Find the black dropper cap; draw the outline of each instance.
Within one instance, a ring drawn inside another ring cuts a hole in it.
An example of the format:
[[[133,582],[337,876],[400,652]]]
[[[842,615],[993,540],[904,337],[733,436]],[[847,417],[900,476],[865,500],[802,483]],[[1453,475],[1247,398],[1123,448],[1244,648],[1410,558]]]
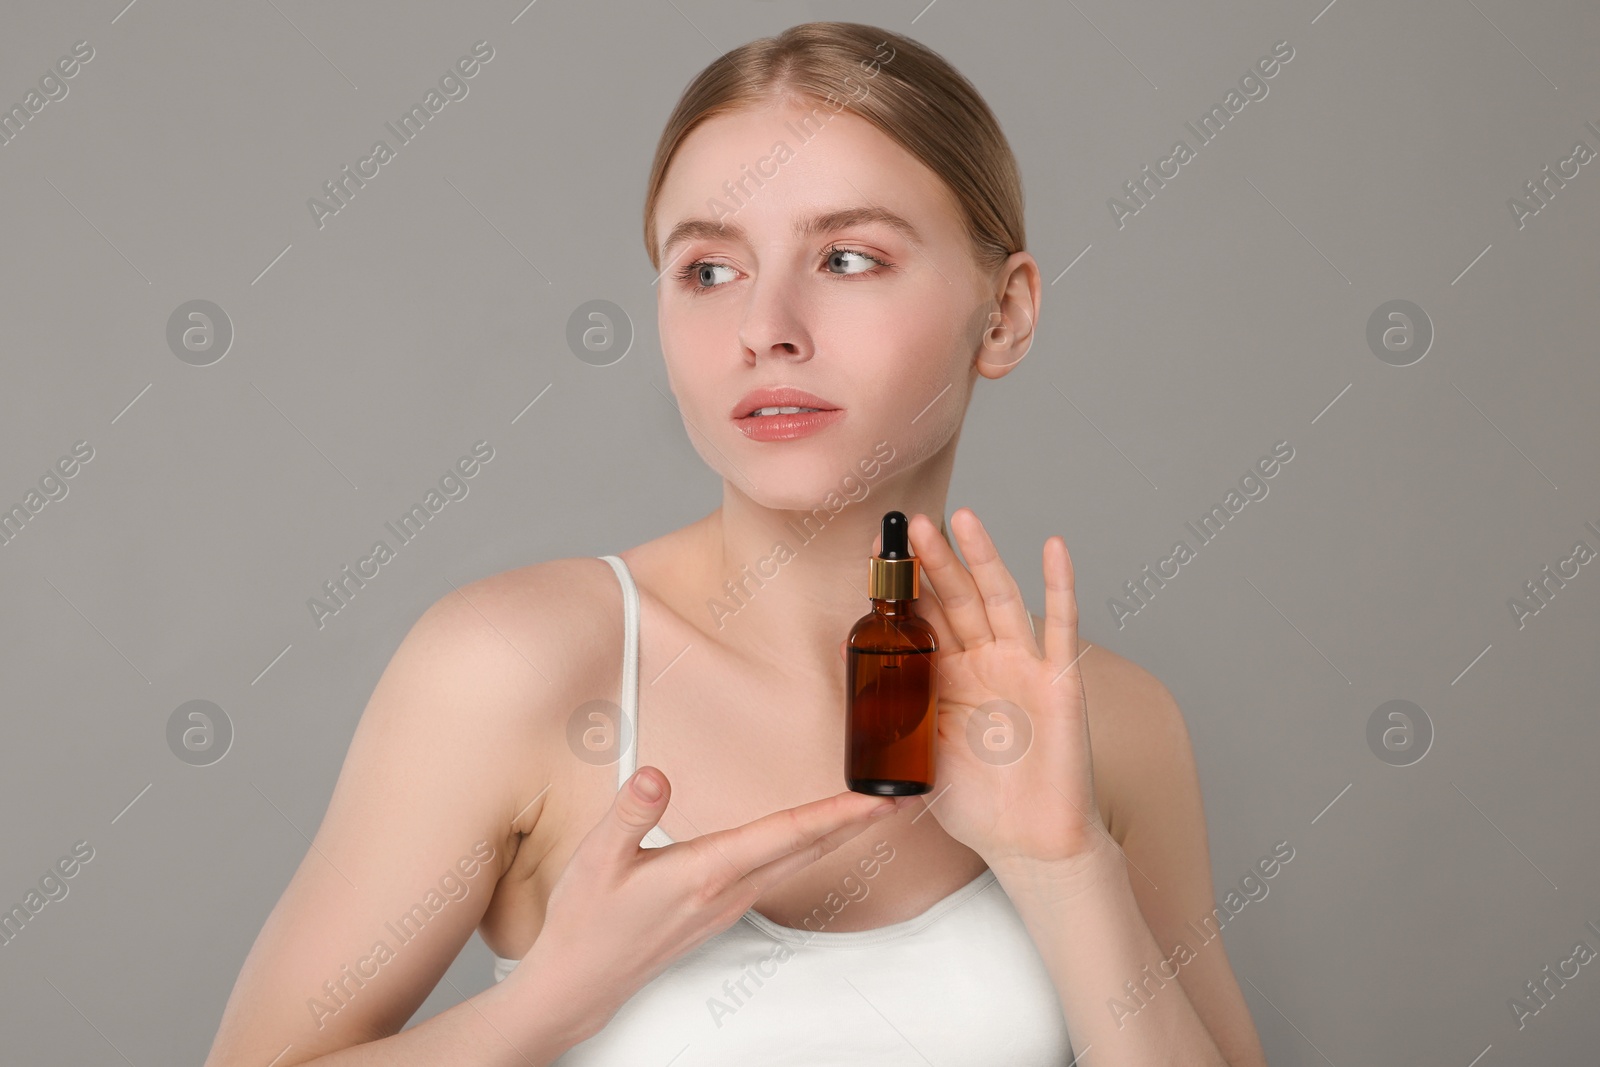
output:
[[[890,511],[885,514],[882,521],[881,551],[869,559],[868,595],[875,599],[907,600],[917,598],[919,591],[919,562],[910,552],[908,533],[908,520],[902,512]]]
[[[882,522],[882,549],[879,554],[880,558],[890,560],[909,559],[908,522],[904,514],[898,511],[890,511],[884,515]]]

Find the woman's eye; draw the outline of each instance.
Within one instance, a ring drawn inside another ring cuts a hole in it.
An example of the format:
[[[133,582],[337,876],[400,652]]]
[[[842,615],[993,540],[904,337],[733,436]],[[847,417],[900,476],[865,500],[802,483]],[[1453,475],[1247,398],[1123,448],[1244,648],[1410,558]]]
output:
[[[848,249],[835,247],[828,250],[827,262],[830,269],[839,264],[848,264],[851,259],[863,264],[859,269],[841,271],[837,273],[852,274],[864,273],[874,264],[881,264],[881,261],[867,254]]]
[[[706,289],[717,286],[715,271],[730,271],[734,269],[725,265],[701,261],[689,264],[678,274],[686,280],[693,279],[690,288],[700,290]]]

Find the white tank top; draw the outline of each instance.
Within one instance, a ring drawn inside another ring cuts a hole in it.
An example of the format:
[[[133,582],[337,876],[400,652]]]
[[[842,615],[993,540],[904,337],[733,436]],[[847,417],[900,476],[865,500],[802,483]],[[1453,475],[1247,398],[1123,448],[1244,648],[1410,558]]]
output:
[[[913,918],[871,930],[829,931],[825,924],[871,890],[871,879],[854,873],[841,877],[839,889],[807,921],[813,929],[783,927],[751,908],[733,925],[674,961],[623,1005],[602,1030],[553,1061],[555,1067],[636,1067],[646,1064],[751,1066],[873,1064],[877,1067],[1006,1064],[1010,1067],[1060,1067],[1074,1058],[1057,993],[1025,925],[990,868],[982,874]],[[638,746],[639,592],[623,559],[605,555],[622,584],[625,620],[621,707],[624,719],[617,788],[635,771]],[[643,840],[644,847],[665,847],[673,841],[656,825]],[[495,981],[508,977],[519,961],[494,956]]]

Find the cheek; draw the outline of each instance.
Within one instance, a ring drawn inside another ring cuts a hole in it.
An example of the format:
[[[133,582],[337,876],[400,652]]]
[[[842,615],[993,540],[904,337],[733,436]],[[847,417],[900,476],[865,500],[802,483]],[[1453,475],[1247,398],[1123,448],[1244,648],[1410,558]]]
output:
[[[726,335],[714,328],[708,318],[689,315],[669,314],[658,318],[658,333],[662,356],[671,389],[680,404],[692,404],[703,389],[708,372],[714,361],[705,357],[711,353],[724,350],[728,343]]]
[[[963,421],[972,385],[968,371],[973,355],[962,335],[961,325],[924,319],[909,329],[903,321],[891,331],[879,335],[894,337],[893,350],[881,350],[872,365],[877,386],[865,392],[869,407],[867,423],[881,430],[898,452],[895,467],[917,464],[946,446]]]
[[[910,406],[914,416],[949,387],[925,417],[918,419],[918,426],[950,400],[965,397],[970,369],[981,339],[984,317],[965,314],[949,299],[900,310],[878,322],[865,336],[884,338],[886,346],[877,364],[898,406]]]

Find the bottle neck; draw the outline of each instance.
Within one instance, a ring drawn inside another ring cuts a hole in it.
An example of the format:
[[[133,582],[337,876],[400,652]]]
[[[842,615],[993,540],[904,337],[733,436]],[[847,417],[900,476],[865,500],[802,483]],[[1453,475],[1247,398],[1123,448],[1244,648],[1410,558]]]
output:
[[[915,599],[885,599],[873,598],[871,601],[874,613],[885,616],[893,617],[914,615],[913,607]]]

